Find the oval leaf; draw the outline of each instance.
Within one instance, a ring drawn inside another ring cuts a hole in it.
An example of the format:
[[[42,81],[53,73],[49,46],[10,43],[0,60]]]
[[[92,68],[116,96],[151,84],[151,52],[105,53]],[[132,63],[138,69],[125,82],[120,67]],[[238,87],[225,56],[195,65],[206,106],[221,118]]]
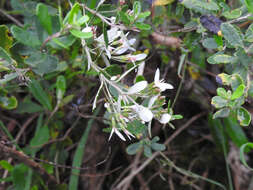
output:
[[[237,110],[237,118],[241,126],[248,126],[250,123],[251,119],[251,115],[245,108],[241,107]]]

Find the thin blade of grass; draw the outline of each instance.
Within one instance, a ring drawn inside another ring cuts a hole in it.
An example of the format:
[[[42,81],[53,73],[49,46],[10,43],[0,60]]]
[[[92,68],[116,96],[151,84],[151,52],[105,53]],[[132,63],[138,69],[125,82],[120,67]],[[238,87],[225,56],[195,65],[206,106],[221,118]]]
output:
[[[90,119],[88,122],[87,126],[82,136],[78,146],[75,153],[72,165],[72,167],[80,167],[82,163],[82,160],[84,155],[85,147],[88,137],[89,133],[93,123],[94,119]],[[72,169],[71,172],[72,173],[71,175],[68,189],[71,190],[78,190],[79,177],[80,171],[79,169]],[[100,107],[94,112],[94,116],[95,116],[99,113]]]

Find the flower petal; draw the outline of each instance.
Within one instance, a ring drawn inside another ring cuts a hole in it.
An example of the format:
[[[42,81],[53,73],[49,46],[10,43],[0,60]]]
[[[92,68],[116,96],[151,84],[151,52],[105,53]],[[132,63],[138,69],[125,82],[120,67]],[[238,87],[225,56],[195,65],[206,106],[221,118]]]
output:
[[[160,123],[164,124],[168,123],[171,119],[172,116],[170,114],[166,113],[162,115],[159,121]]]
[[[155,74],[154,82],[156,86],[156,83],[158,83],[160,79],[160,71],[158,67]]]
[[[143,120],[145,122],[150,122],[153,118],[153,113],[147,108],[143,106],[139,106],[138,109],[137,113],[141,120]]]
[[[148,108],[151,108],[156,100],[157,100],[158,96],[158,95],[151,97],[151,99],[150,99],[148,104]]]
[[[128,94],[134,94],[139,92],[146,88],[148,84],[147,81],[142,81],[138,82],[128,89],[127,95]]]
[[[171,84],[167,83],[156,82],[158,83],[154,84],[159,88],[160,88],[161,91],[164,91],[168,89],[173,89],[173,86]]]
[[[126,141],[125,137],[118,131],[119,130],[115,128],[115,132],[118,136],[119,138],[120,136],[120,139],[123,139],[121,140]]]

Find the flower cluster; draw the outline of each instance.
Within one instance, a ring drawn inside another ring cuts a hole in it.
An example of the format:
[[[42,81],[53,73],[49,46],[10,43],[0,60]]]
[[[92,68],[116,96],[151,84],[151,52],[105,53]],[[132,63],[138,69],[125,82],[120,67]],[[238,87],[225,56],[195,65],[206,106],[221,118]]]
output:
[[[172,120],[173,116],[170,110],[164,109],[162,107],[165,103],[165,97],[160,93],[168,89],[173,89],[173,86],[170,84],[163,81],[165,80],[160,80],[160,71],[161,70],[157,69],[155,75],[153,83],[148,84],[148,82],[144,80],[136,83],[132,86],[128,88],[120,87],[117,90],[116,83],[113,82],[114,87],[118,92],[118,97],[109,100],[105,105],[106,109],[110,116],[111,124],[112,129],[111,130],[110,139],[114,133],[123,140],[126,140],[121,133],[122,132],[130,139],[136,136],[136,134],[132,134],[128,129],[128,124],[136,120],[140,121],[144,124],[149,123],[154,119],[158,120],[162,124],[167,124]]]

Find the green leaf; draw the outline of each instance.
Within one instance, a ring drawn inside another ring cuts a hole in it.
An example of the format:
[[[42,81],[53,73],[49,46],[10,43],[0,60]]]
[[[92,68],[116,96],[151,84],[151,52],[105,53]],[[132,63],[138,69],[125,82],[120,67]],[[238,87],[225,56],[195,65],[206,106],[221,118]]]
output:
[[[4,108],[5,109],[12,110],[10,109],[15,109],[17,107],[18,103],[17,99],[13,96],[9,97],[5,96],[0,96],[0,107]]]
[[[251,115],[245,108],[241,107],[238,109],[237,110],[237,119],[239,122],[241,126],[248,126],[250,123],[251,119]]]
[[[223,145],[225,144],[226,147],[228,147],[228,143],[226,134],[224,130],[224,128],[220,120],[221,119],[211,119],[214,117],[210,114],[208,118],[208,122],[211,133],[213,137],[215,143],[220,150],[223,151]]]
[[[234,100],[240,97],[244,94],[245,85],[244,84],[240,84],[242,85],[239,85],[235,91],[233,93],[231,97],[231,100]]]
[[[129,132],[137,137],[139,137],[143,134],[146,129],[146,125],[137,120],[134,120],[134,121],[127,123],[127,129]]]
[[[69,49],[69,45],[70,47],[76,40],[76,38],[72,35],[67,35],[69,36],[64,36],[57,38],[53,38],[52,41],[49,42],[49,43],[53,48],[58,49],[63,49],[61,48]]]
[[[48,11],[48,7],[44,4],[43,3],[39,3],[36,8],[36,14],[42,26],[45,28],[49,35],[53,34],[52,33],[52,23],[51,16]]]
[[[141,11],[141,3],[139,1],[135,1],[133,5],[133,9],[135,17],[137,18],[139,15]]]
[[[221,25],[221,29],[222,33],[224,36],[224,37],[232,46],[237,47],[241,47],[245,46],[243,44],[243,40],[241,34],[239,34],[239,32],[232,24],[228,23],[222,23]]]
[[[0,85],[6,84],[8,82],[16,78],[18,75],[17,73],[12,73],[8,74],[5,74],[3,79],[0,79]]]
[[[58,101],[62,100],[63,96],[64,96],[66,89],[66,81],[64,76],[63,75],[59,75],[57,78],[56,87],[56,91],[57,99]]]
[[[244,82],[242,78],[239,74],[233,74],[230,79],[231,87],[233,91],[237,91],[235,90],[242,84],[244,84]]]
[[[33,113],[40,112],[44,110],[43,107],[42,107],[36,103],[32,101],[29,99],[25,98],[24,101],[20,102],[16,110],[16,112],[20,114],[27,113]]]
[[[251,0],[244,0],[244,2],[250,13],[251,12],[253,15],[253,1]]]
[[[151,30],[151,26],[147,24],[139,22],[137,22],[134,24],[138,29],[143,30]]]
[[[73,29],[71,29],[70,32],[72,35],[78,38],[85,39],[90,38],[94,35],[93,34],[92,32],[83,32],[79,30]]]
[[[228,102],[227,100],[219,96],[214,96],[212,99],[211,104],[217,108],[221,108],[227,106]]]
[[[227,63],[231,63],[236,59],[234,57],[229,55],[224,54],[220,54],[218,55],[214,55],[213,59],[215,63],[219,64],[220,63],[225,63],[223,64]]]
[[[199,12],[203,14],[213,13],[211,12],[213,11],[217,11],[219,10],[219,6],[213,1],[208,1],[208,2],[200,0],[183,0],[181,3],[186,7],[190,9],[192,9],[197,12]]]
[[[107,66],[105,70],[110,76],[114,76],[119,75],[122,73],[122,70],[120,66],[116,64],[113,64],[108,67]]]
[[[86,127],[84,132],[80,140],[77,148],[75,152],[73,160],[72,167],[81,167],[84,154],[85,148],[86,143],[89,135],[90,130],[93,124],[94,119],[90,119],[88,122],[87,127]],[[72,169],[68,188],[70,190],[78,190],[79,177],[80,171],[79,169]],[[100,108],[99,108],[95,111],[94,116],[96,116],[99,112]]]
[[[223,41],[222,36],[214,35],[213,37],[219,49],[220,47],[221,49],[222,51],[223,45]]]
[[[137,153],[139,151],[142,146],[140,142],[135,143],[131,144],[127,147],[126,151],[129,155],[133,155]]]
[[[75,3],[70,12],[69,11],[68,20],[69,25],[70,24],[74,24],[74,23],[76,20],[77,15],[80,10],[80,6],[79,3]]]
[[[223,88],[217,88],[217,95],[225,99],[228,99],[229,98],[227,93],[225,89]]]
[[[225,73],[222,73],[217,76],[221,81],[223,85],[230,85],[231,83],[231,76]]]
[[[31,149],[30,151],[32,154],[37,152],[40,148],[38,147],[39,148],[35,148],[32,146],[40,146],[44,144],[49,141],[50,136],[50,132],[48,126],[44,125],[46,126],[38,126],[36,129],[35,135],[33,137],[30,142],[30,146],[34,148]]]
[[[251,170],[253,170],[253,168],[252,168],[247,164],[244,154],[244,152],[248,152],[249,148],[252,149],[253,149],[253,143],[249,142],[244,144],[240,147],[240,159],[244,166]]]
[[[77,20],[77,24],[80,25],[81,25],[89,21],[89,17],[87,15],[83,15],[82,17]]]
[[[119,11],[118,14],[120,19],[125,25],[129,25],[130,23],[130,21],[128,17],[125,12],[121,11]]]
[[[239,9],[235,9],[231,11],[227,11],[222,13],[222,15],[226,17],[228,19],[235,19],[241,16],[242,12],[241,9],[237,8]]]
[[[218,111],[213,115],[213,119],[222,118],[228,117],[230,113],[230,109],[228,108],[224,108]]]
[[[14,62],[13,60],[7,51],[1,47],[0,48],[0,58],[4,59],[6,61],[11,64]],[[1,64],[1,59],[0,61],[0,66]]]
[[[166,149],[165,145],[158,143],[151,143],[151,148],[156,151],[164,151]]]
[[[32,67],[32,70],[37,74],[41,76],[42,76],[45,74],[47,74],[55,71],[57,67],[58,62],[58,58],[47,53],[43,53],[37,52],[35,53],[34,53],[29,57],[26,60],[25,58],[25,63]]]
[[[103,33],[104,41],[107,49],[109,41],[108,36],[106,24],[104,22],[103,27]]]
[[[152,151],[150,147],[151,146],[149,146],[145,144],[144,145],[144,155],[147,157],[151,157],[152,155]]]
[[[151,12],[150,11],[146,11],[141,13],[140,13],[138,17],[138,19],[142,19],[147,17],[150,16]]]
[[[245,35],[245,40],[249,42],[253,42],[253,24],[251,24],[248,28]]]
[[[202,44],[205,48],[210,49],[217,49],[218,47],[218,46],[214,38],[207,38],[203,40]]]
[[[25,188],[26,179],[25,181],[24,179],[24,175],[25,177],[28,170],[28,167],[23,164],[19,164],[15,166],[11,173],[11,177],[12,176],[15,189],[16,190],[24,190]]]
[[[0,166],[4,169],[9,171],[10,173],[12,171],[14,167],[7,161],[5,160],[1,160],[0,162]]]
[[[236,120],[236,119],[231,116],[228,118],[226,118],[223,120],[224,122],[226,132],[229,136],[235,145],[239,147],[243,145],[243,144],[248,142],[248,140],[244,132],[241,127],[242,126],[239,126],[237,121]]]
[[[9,52],[10,47],[11,48],[13,40],[13,38],[8,35],[9,31],[8,27],[4,25],[0,25],[0,47],[1,47],[8,52]]]
[[[41,44],[41,42],[39,41],[37,33],[36,33],[32,31],[27,31],[19,27],[14,25],[14,26],[11,27],[11,32],[15,39],[21,43],[25,45],[33,47],[40,46]]]
[[[52,106],[50,102],[49,98],[45,91],[43,89],[39,82],[35,80],[32,80],[30,84],[29,85],[29,91],[32,93],[36,100],[40,102],[43,107],[51,111],[52,110]]]

